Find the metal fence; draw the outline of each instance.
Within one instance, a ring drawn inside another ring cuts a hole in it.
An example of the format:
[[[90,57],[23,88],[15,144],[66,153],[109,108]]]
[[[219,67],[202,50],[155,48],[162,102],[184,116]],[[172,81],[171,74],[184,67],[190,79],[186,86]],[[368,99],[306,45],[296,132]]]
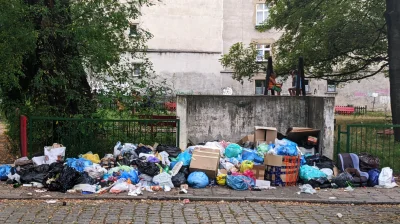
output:
[[[395,141],[394,134],[394,128],[400,128],[400,125],[369,124],[351,124],[342,128],[341,124],[337,126],[336,147],[336,153],[360,153],[365,152],[380,158],[380,167],[391,167],[395,173],[400,173],[400,141]]]
[[[60,143],[67,147],[66,156],[74,157],[90,151],[104,157],[104,154],[113,152],[113,148],[118,141],[131,143],[151,145],[155,143],[177,146],[179,141],[179,119],[159,119],[155,120],[149,119],[127,120],[111,120],[89,119],[60,118],[46,117],[30,117],[28,120],[27,130],[28,140],[28,153],[32,155],[39,152],[43,152],[43,147],[56,143]]]

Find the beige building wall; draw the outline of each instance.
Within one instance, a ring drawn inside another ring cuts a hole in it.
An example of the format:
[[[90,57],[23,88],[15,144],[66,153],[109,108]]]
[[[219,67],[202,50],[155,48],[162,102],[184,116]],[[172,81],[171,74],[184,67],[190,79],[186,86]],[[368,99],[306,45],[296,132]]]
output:
[[[221,94],[226,90],[231,90],[233,95],[255,95],[255,80],[265,80],[265,74],[258,74],[250,81],[245,80],[243,85],[231,78],[232,73],[221,66],[219,60],[224,53],[228,53],[231,46],[239,41],[248,44],[252,42],[263,44],[272,44],[279,39],[282,33],[275,30],[260,33],[256,29],[256,4],[266,2],[263,0],[163,0],[155,1],[155,5],[142,8],[143,15],[136,21],[140,27],[151,32],[155,37],[148,42],[149,51],[148,55],[154,66],[155,71],[160,79],[166,79],[168,84],[173,88],[175,93],[198,94]],[[343,105],[352,104],[356,106],[368,106],[371,110],[373,106],[372,93],[378,93],[374,107],[381,110],[389,107],[389,81],[382,74],[359,82],[351,82],[337,87],[336,93],[328,93],[326,80],[309,80],[309,94],[319,96],[336,96],[336,105]],[[282,95],[288,95],[288,89],[291,85],[291,77],[284,82]]]

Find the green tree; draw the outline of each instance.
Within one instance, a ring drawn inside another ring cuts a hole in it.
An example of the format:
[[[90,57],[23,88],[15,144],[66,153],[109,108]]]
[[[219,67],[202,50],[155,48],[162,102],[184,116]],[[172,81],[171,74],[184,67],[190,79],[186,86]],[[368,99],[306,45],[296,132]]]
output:
[[[273,44],[274,70],[279,75],[287,75],[290,70],[297,67],[299,57],[304,57],[305,73],[309,77],[344,82],[362,79],[373,76],[381,72],[388,72],[391,85],[391,101],[393,120],[393,124],[400,124],[400,68],[399,54],[400,23],[399,8],[400,2],[396,0],[370,0],[366,1],[352,0],[266,0],[267,5],[271,3],[269,18],[257,29],[261,32],[271,29],[275,29],[283,32],[282,37]],[[229,63],[221,63],[227,67],[235,68],[241,65],[236,61]],[[242,78],[251,76],[256,70],[240,73]],[[238,58],[246,58],[246,50],[243,50]],[[396,139],[400,140],[400,131],[396,131]],[[224,58],[230,56],[224,54]]]
[[[148,0],[127,0],[123,1],[105,0],[0,0],[0,75],[0,90],[1,108],[10,124],[9,131],[13,140],[18,140],[18,114],[73,117],[78,116],[89,117],[96,110],[96,105],[93,101],[93,95],[88,80],[95,80],[104,84],[109,91],[126,91],[120,86],[123,84],[131,89],[147,87],[149,78],[152,73],[150,62],[145,56],[146,47],[145,43],[152,35],[146,31],[139,29],[136,35],[129,38],[127,32],[130,26],[130,19],[137,19],[140,15],[140,8],[151,5]],[[136,77],[131,76],[138,62],[140,62],[141,77]]]

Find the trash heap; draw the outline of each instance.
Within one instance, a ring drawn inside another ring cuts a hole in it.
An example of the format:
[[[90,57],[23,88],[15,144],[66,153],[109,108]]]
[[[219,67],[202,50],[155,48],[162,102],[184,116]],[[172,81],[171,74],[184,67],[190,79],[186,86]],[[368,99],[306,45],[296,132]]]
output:
[[[276,129],[265,127],[255,127],[255,134],[246,136],[236,144],[224,141],[217,141],[191,146],[183,151],[177,147],[158,144],[151,146],[141,144],[123,143],[119,142],[111,149],[112,153],[102,156],[90,152],[80,155],[75,158],[65,158],[66,147],[56,143],[51,146],[44,147],[43,155],[30,158],[24,157],[16,160],[13,166],[7,165],[0,166],[0,178],[17,187],[21,185],[42,188],[46,188],[51,191],[88,194],[117,193],[127,192],[130,196],[141,195],[143,191],[170,191],[175,187],[180,188],[181,192],[187,193],[188,187],[199,188],[216,185],[227,186],[235,190],[253,190],[270,189],[274,186],[295,186],[302,183],[301,192],[315,193],[314,188],[343,187],[364,186],[384,185],[393,187],[392,172],[389,167],[379,171],[379,159],[367,154],[359,155],[339,154],[341,163],[338,169],[332,160],[315,152],[318,151],[318,131],[306,128],[298,128],[290,130],[286,136],[278,135]],[[353,163],[357,158],[363,170],[361,170]],[[314,136],[309,135],[314,132]]]

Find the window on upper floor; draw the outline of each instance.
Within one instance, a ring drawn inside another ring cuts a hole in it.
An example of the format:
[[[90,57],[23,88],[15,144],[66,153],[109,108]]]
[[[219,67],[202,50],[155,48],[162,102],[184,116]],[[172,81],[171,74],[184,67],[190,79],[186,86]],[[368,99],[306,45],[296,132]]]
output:
[[[268,19],[269,13],[269,8],[268,4],[256,4],[256,26],[261,25]]]
[[[336,82],[334,81],[328,80],[327,83],[327,92],[330,93],[335,93],[336,91]]]
[[[258,53],[256,59],[256,61],[266,61],[270,55],[271,49],[271,45],[269,44],[257,44],[256,47]]]
[[[136,24],[130,24],[129,35],[131,37],[133,37],[137,35],[138,33],[138,25]]]
[[[133,75],[133,76],[137,77],[141,75],[141,64],[137,63],[138,64],[134,64]]]

